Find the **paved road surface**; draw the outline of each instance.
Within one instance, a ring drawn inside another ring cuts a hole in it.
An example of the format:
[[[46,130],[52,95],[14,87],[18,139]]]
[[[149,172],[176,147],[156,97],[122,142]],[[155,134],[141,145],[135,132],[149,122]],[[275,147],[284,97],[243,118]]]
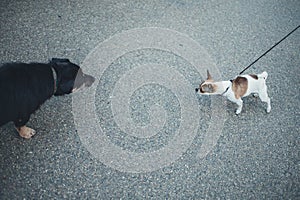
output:
[[[0,4],[1,47],[0,54],[1,62],[18,61],[26,62],[35,61],[46,62],[53,57],[66,57],[82,66],[85,71],[95,76],[97,81],[92,88],[73,95],[52,98],[33,115],[28,125],[35,128],[38,134],[28,141],[20,138],[10,123],[0,127],[0,199],[199,199],[299,199],[299,114],[300,30],[297,31],[253,66],[246,73],[259,73],[266,70],[269,74],[267,83],[273,109],[269,115],[265,111],[266,105],[253,97],[245,98],[243,111],[238,117],[234,113],[236,106],[221,97],[196,96],[194,89],[205,77],[207,68],[217,80],[229,80],[291,30],[300,24],[300,0],[283,1],[267,0],[241,1],[156,0],[152,1],[117,1],[113,0],[93,1],[14,1],[2,0]]]

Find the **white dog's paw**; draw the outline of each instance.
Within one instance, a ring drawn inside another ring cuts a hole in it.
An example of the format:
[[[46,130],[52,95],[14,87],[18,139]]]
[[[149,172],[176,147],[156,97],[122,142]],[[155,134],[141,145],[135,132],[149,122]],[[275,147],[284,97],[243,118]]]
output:
[[[239,115],[240,114],[242,110],[241,109],[237,109],[235,113],[237,114],[235,115]]]
[[[267,113],[270,113],[271,109],[271,106],[268,106],[267,111]]]

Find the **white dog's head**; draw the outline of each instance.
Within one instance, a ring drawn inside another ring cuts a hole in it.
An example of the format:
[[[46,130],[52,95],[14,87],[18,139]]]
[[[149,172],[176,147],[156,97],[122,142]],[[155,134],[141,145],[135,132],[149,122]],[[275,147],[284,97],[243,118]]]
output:
[[[216,92],[218,87],[217,84],[215,84],[213,79],[208,70],[207,71],[207,79],[200,84],[199,87],[200,88],[196,88],[196,92],[200,92],[198,93],[206,95],[212,94]]]

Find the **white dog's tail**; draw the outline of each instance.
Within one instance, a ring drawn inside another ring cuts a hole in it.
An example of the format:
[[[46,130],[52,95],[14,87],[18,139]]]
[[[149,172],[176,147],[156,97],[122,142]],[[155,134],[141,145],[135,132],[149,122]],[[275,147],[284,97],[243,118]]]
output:
[[[257,75],[259,79],[260,78],[264,78],[266,80],[268,76],[268,74],[265,70],[263,73]]]

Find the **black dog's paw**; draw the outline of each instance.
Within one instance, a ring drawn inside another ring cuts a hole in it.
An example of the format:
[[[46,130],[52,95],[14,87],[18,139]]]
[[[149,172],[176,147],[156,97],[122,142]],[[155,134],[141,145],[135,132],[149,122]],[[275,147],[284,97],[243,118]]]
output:
[[[19,128],[17,128],[17,132],[18,131],[20,136],[26,139],[29,139],[36,134],[36,131],[33,129],[29,128],[25,126]]]

